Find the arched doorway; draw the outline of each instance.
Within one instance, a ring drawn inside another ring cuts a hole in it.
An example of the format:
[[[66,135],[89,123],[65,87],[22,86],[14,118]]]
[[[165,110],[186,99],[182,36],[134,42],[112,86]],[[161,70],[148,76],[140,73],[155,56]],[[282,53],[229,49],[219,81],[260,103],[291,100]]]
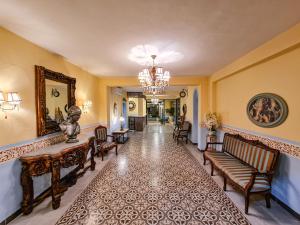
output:
[[[194,91],[193,96],[193,122],[192,127],[191,140],[194,144],[198,143],[198,99],[199,99],[197,87]]]

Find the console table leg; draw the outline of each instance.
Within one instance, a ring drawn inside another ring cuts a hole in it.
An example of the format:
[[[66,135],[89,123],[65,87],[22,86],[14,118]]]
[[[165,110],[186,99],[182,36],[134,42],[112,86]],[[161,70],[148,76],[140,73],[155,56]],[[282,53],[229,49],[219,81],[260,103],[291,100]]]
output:
[[[95,149],[96,148],[92,147],[91,154],[91,171],[94,171],[95,169],[95,167],[96,163],[94,158],[95,156]]]
[[[27,215],[31,213],[33,209],[33,182],[32,178],[29,173],[29,169],[27,165],[23,165],[21,176],[21,184],[23,188],[23,193],[22,210],[24,215]]]
[[[61,199],[60,181],[60,161],[58,160],[54,160],[52,164],[52,175],[51,179],[52,187],[52,208],[55,209],[59,208]]]

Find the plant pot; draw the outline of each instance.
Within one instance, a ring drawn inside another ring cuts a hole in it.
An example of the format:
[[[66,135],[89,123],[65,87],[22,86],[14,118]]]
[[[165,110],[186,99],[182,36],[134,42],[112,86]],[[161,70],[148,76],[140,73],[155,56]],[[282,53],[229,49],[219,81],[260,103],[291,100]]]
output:
[[[214,130],[208,130],[208,135],[211,136],[216,136],[216,131]]]

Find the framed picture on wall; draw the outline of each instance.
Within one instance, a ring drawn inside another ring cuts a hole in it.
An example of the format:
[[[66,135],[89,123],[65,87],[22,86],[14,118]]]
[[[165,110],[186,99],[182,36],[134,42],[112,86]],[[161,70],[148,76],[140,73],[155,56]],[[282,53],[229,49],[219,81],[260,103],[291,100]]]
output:
[[[252,122],[258,126],[263,127],[270,128],[278,126],[283,123],[286,119],[288,115],[288,108],[287,104],[282,97],[279,96],[275,94],[269,93],[262,93],[252,97],[248,103],[247,108],[247,113],[248,117]]]

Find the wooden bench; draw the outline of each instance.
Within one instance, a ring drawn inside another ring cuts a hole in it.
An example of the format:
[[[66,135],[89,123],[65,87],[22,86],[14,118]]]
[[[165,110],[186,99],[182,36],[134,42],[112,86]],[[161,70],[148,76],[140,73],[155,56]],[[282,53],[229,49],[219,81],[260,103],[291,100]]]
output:
[[[227,180],[236,188],[242,191],[245,196],[245,213],[248,214],[249,198],[250,194],[264,194],[267,208],[270,208],[271,186],[272,179],[279,154],[279,151],[271,148],[258,141],[248,140],[238,135],[234,135],[226,133],[222,143],[207,143],[205,151],[203,155],[205,164],[208,159],[211,163],[211,174],[213,177],[214,168],[219,170],[224,179],[224,183],[223,190],[226,191],[226,186]],[[222,145],[222,151],[209,151],[210,145]]]

